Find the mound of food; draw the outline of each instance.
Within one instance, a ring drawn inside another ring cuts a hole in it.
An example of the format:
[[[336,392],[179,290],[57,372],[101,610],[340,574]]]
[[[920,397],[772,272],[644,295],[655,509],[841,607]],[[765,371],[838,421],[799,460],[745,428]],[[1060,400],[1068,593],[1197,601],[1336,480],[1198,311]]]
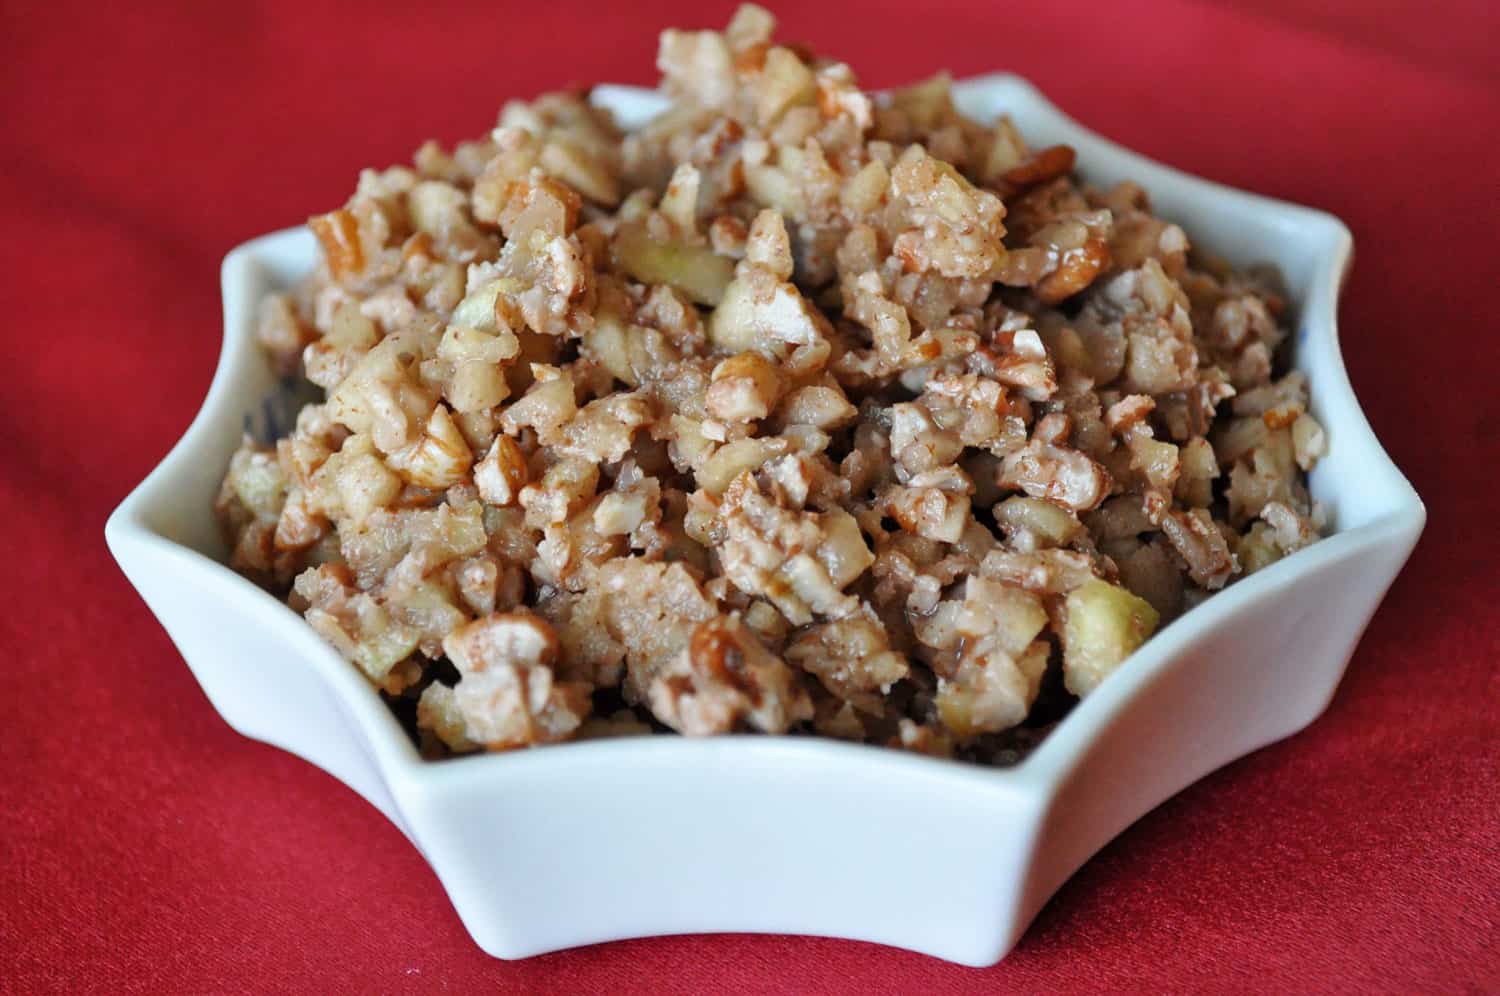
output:
[[[861,92],[849,67],[773,41],[773,18],[746,5],[723,33],[666,30],[657,56],[671,108],[630,134],[578,92],[507,105],[490,135],[447,151],[427,143],[410,166],[364,171],[347,205],[308,222],[323,249],[320,267],[293,292],[265,299],[257,335],[278,366],[325,391],[273,445],[247,439],[230,463],[217,506],[237,569],[278,593],[391,700],[433,755],[635,733],[804,732],[985,761],[1012,760],[1165,622],[1227,584],[1317,539],[1320,523],[1302,477],[1325,447],[1300,374],[1283,372],[1283,302],[1266,273],[1236,273],[1199,253],[1132,182],[1097,190],[1077,178],[1070,147],[1029,148],[1008,119],[981,125],[956,111],[944,76],[887,95]]]

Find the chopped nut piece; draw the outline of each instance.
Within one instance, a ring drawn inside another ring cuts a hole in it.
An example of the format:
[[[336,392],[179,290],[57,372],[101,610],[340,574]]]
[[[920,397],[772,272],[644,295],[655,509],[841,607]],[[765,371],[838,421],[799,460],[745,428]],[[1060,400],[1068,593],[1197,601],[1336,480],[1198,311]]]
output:
[[[1034,498],[1014,496],[997,505],[994,510],[996,522],[1004,529],[1011,543],[1021,552],[1030,552],[1043,546],[1065,546],[1083,531],[1083,526],[1075,513],[1054,503]]]
[[[463,480],[472,463],[472,455],[467,443],[444,406],[438,405],[433,411],[421,436],[407,447],[389,457],[387,462],[404,480],[422,487],[437,489],[446,488]]]
[[[1161,524],[1164,532],[1174,547],[1187,563],[1193,580],[1204,587],[1214,589],[1222,587],[1237,569],[1237,565],[1224,537],[1207,513],[1201,509],[1192,509],[1185,512],[1174,512],[1165,517]]]
[[[909,666],[905,657],[891,650],[884,628],[871,611],[841,619],[813,625],[801,633],[786,650],[787,661],[816,676],[828,691],[866,713],[880,716],[884,697],[895,683],[909,675]]]
[[[1109,477],[1102,467],[1077,450],[1034,440],[1024,447],[1006,456],[1000,482],[1002,486],[1018,488],[1033,497],[1055,501],[1075,511],[1083,511],[1096,507],[1108,493]]]
[[[564,740],[576,731],[590,709],[588,684],[555,681],[552,666],[558,655],[557,637],[545,622],[528,611],[487,616],[454,630],[443,642],[443,648],[462,676],[454,692],[454,704],[464,721],[465,735],[495,750]]]
[[[529,474],[524,455],[515,441],[508,436],[497,435],[487,454],[474,467],[474,482],[481,498],[493,505],[509,505],[516,502],[522,489],[529,482]]]
[[[811,622],[814,613],[836,619],[857,610],[857,602],[841,590],[867,569],[874,559],[852,517],[843,510],[822,514],[787,509],[763,494],[749,473],[738,476],[724,494],[717,513],[718,526],[724,531],[719,553],[725,576],[745,593],[766,598],[796,625]]]
[[[687,646],[673,662],[658,672],[651,684],[647,697],[654,715],[667,725],[689,736],[729,732],[741,724],[766,733],[785,733],[792,725],[812,718],[811,702],[785,663],[767,651],[736,615],[701,622],[693,631]]]
[[[738,354],[723,361],[714,368],[710,386],[705,396],[705,407],[717,418],[729,421],[750,421],[766,417],[774,406],[780,391],[780,379],[771,363],[759,353],[747,352]]]
[[[1322,427],[1312,415],[1304,413],[1296,418],[1291,427],[1293,444],[1298,466],[1305,471],[1311,470],[1315,464],[1327,451],[1326,435]]]
[[[961,537],[970,514],[970,500],[967,494],[937,486],[918,486],[893,486],[885,490],[879,506],[883,512],[892,517],[904,528],[927,538],[955,543]],[[969,483],[965,480],[961,484],[966,490]]]
[[[334,279],[338,280],[363,270],[364,260],[356,218],[347,210],[342,209],[328,214],[310,218],[308,224],[318,239]]]
[[[1025,160],[1007,170],[1000,178],[1003,183],[1013,189],[1021,189],[1041,183],[1072,170],[1076,157],[1075,149],[1066,145],[1057,145],[1040,149]]]
[[[417,712],[418,729],[430,732],[449,750],[455,753],[465,753],[480,749],[482,745],[471,739],[468,735],[465,721],[453,689],[440,683],[435,682],[423,691],[418,701]]]

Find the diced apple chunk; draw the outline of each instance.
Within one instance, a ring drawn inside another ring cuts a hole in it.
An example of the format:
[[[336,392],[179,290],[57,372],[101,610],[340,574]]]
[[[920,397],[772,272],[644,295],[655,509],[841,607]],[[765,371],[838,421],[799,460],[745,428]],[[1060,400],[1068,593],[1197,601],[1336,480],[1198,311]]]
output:
[[[496,314],[497,299],[502,295],[514,295],[525,289],[521,282],[509,277],[501,277],[483,284],[468,293],[453,312],[452,324],[492,333],[498,330]]]
[[[1153,633],[1159,621],[1159,614],[1149,603],[1124,588],[1096,578],[1087,582],[1068,595],[1065,604],[1066,617],[1063,635],[1065,684],[1071,692],[1083,697],[1092,691]]]
[[[615,261],[633,278],[647,284],[666,284],[682,292],[697,303],[712,306],[718,305],[734,275],[734,261],[716,254],[707,247],[653,241],[641,228],[626,227],[621,230],[614,243]]]

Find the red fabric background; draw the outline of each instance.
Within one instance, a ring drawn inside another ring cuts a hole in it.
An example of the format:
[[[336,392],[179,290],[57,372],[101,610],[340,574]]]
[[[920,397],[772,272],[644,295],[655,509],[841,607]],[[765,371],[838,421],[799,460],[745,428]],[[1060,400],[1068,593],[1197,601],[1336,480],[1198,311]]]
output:
[[[1428,533],[1373,623],[1328,714],[1306,732],[1215,774],[1140,821],[1066,884],[1006,963],[982,973],[871,945],[802,938],[719,936],[621,942],[507,965],[474,947],[420,856],[366,803],[306,763],[236,736],[215,716],[167,639],[110,561],[101,540],[105,515],[179,437],[207,387],[219,342],[218,260],[234,244],[341,202],[361,165],[402,160],[428,135],[450,141],[488,128],[502,99],[581,80],[651,81],[655,31],[666,24],[722,25],[729,6],[645,2],[591,12],[571,1],[469,11],[453,4],[186,4],[172,10],[21,0],[0,5],[0,333],[7,369],[1,377],[0,510],[7,567],[0,574],[5,685],[0,743],[0,989],[27,991],[713,991],[950,993],[989,990],[1500,991],[1500,760],[1495,496],[1500,480],[1495,241],[1500,153],[1500,20],[1491,4],[1347,3],[1310,13],[1294,0],[1160,0],[1132,5],[822,4],[784,15],[785,35],[847,58],[870,84],[886,85],[946,66],[959,76],[1005,67],[1029,76],[1073,115],[1124,144],[1207,177],[1335,211],[1353,227],[1359,255],[1342,314],[1349,371],[1380,436],[1430,505]]]

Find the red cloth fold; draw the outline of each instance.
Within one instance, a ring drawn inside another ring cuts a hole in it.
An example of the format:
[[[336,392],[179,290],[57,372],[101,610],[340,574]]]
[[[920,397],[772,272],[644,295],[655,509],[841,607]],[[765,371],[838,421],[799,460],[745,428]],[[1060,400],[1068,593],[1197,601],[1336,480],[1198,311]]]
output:
[[[7,679],[0,732],[0,990],[27,991],[967,992],[985,990],[1500,991],[1500,698],[1496,494],[1500,487],[1500,334],[1495,317],[1500,145],[1500,19],[1490,4],[1352,4],[1308,10],[1287,0],[1150,0],[1132,5],[828,4],[787,11],[782,34],[848,60],[869,84],[888,85],[945,67],[960,76],[1006,68],[1028,76],[1073,116],[1126,145],[1202,176],[1330,210],[1350,223],[1359,248],[1342,315],[1348,370],[1379,435],[1429,504],[1428,534],[1372,624],[1327,715],[1305,732],[1218,772],[1143,819],[1067,883],[1006,962],[981,972],[870,945],[807,938],[712,936],[616,943],[514,963],[493,961],[473,946],[423,859],[371,807],[306,763],[233,734],[213,712],[165,636],[104,552],[103,519],[186,427],[207,386],[219,344],[218,262],[232,245],[343,201],[360,166],[403,160],[429,135],[449,142],[488,128],[501,101],[578,81],[649,82],[659,27],[723,25],[729,5],[462,5],[180,4],[169,10],[57,2],[7,5],[0,13],[0,174],[4,433],[0,435],[0,606]],[[893,842],[891,861],[921,861],[921,846]]]

